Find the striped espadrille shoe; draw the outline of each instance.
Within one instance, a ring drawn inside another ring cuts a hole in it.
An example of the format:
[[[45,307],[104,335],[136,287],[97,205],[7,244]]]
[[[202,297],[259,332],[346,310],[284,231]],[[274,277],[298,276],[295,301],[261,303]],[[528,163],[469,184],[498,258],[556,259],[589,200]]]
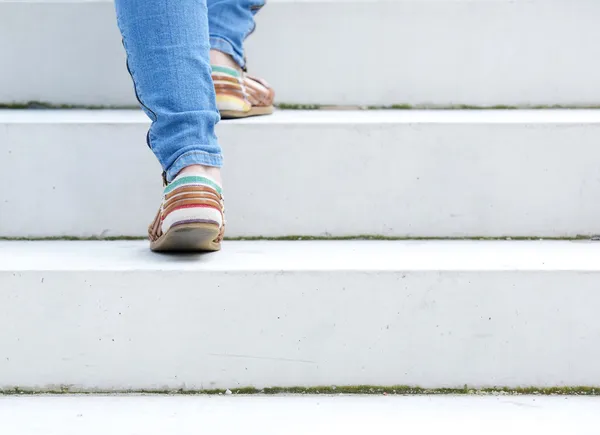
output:
[[[247,74],[238,72],[234,69],[227,67],[212,65],[212,78],[214,83],[218,108],[223,119],[241,118],[253,116],[272,114],[274,110],[273,106],[274,96],[274,91],[266,81]]]
[[[165,187],[162,205],[148,230],[151,250],[156,251],[189,251],[196,252],[220,250],[225,228],[224,207],[221,186],[209,177],[196,175],[182,175],[177,177]]]

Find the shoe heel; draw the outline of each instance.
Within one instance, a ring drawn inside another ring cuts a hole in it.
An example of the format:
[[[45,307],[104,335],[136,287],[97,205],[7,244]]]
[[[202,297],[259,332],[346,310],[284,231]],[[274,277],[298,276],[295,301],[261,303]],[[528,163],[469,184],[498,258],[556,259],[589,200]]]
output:
[[[192,252],[204,251],[208,252],[221,250],[221,242],[216,242],[219,236],[220,228],[218,224],[206,223],[185,223],[187,224],[174,225],[161,237],[156,241],[151,243],[151,250],[158,252]]]

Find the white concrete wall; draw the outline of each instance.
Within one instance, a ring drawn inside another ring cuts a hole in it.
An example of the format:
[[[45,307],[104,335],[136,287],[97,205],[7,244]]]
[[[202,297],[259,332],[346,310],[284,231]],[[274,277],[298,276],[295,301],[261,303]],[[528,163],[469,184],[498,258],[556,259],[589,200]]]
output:
[[[541,0],[519,1],[501,0],[315,1],[272,1],[259,15],[257,32],[248,41],[248,57],[252,71],[267,78],[277,90],[278,101],[289,103],[354,105],[428,104],[441,105],[600,105],[600,28],[597,24],[600,16],[600,2],[593,0]],[[0,70],[0,102],[46,101],[56,104],[111,105],[136,105],[124,64],[124,58],[111,1],[0,2],[0,51],[3,61]]]

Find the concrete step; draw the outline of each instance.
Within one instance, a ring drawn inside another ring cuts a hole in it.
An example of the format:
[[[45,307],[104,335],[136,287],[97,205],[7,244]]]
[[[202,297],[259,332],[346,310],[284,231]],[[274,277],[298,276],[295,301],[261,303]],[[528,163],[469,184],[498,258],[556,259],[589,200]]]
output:
[[[598,52],[600,4],[597,0],[469,0],[435,1],[412,0],[392,1],[272,0],[259,15],[257,31],[249,40],[247,50],[251,70],[269,80],[276,87],[279,102],[303,104],[370,105],[419,104],[450,105],[465,104],[482,106],[505,105],[600,105],[600,56]],[[111,0],[39,0],[17,1],[0,0],[0,52],[4,58],[0,70],[0,103],[42,101],[56,104],[109,105],[136,105],[125,61]]]
[[[250,435],[304,435],[308,433],[318,435],[336,433],[348,435],[371,433],[388,433],[394,427],[400,434],[405,431],[415,435],[452,434],[477,435],[484,433],[491,435],[527,435],[539,433],[551,435],[596,435],[599,419],[597,412],[600,402],[597,397],[336,397],[310,396],[274,397],[114,396],[88,397],[76,396],[44,396],[40,397],[0,397],[0,431],[12,435],[138,435],[197,435],[200,431],[214,435],[243,433]]]
[[[281,111],[270,117],[221,123],[218,131],[225,150],[225,181],[229,237],[334,236],[372,235],[394,237],[572,237],[600,235],[600,111],[542,111]],[[0,111],[0,153],[5,179],[14,182],[0,184],[0,237],[38,237],[145,236],[147,226],[159,206],[162,193],[159,167],[144,141],[148,120],[139,111]]]
[[[437,388],[600,386],[599,316],[600,244],[589,242],[455,242],[329,241],[325,242],[226,242],[223,252],[206,255],[170,256],[151,254],[145,242],[0,242],[0,389],[96,391],[186,390],[343,385],[403,385]]]

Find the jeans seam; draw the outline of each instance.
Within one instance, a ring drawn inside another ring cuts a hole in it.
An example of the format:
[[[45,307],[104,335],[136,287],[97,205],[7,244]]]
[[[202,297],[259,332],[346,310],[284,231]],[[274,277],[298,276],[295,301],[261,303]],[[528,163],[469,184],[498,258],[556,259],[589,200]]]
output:
[[[126,67],[129,74],[132,80],[134,91],[135,96],[139,104],[149,112],[153,115],[153,123],[157,121],[157,114],[145,104],[143,103],[138,87],[134,72],[129,61],[129,52],[127,48],[126,38],[123,31],[122,34],[122,44],[126,53]],[[152,150],[152,124],[148,130],[146,137],[147,146]],[[118,15],[117,20],[119,24],[121,24]]]
[[[142,101],[141,96],[138,89],[134,72],[131,68],[129,60],[127,58],[126,64],[128,72],[132,79],[135,95],[140,105],[141,105],[152,114],[154,119],[152,119],[152,121],[156,121],[157,120],[157,116],[155,112],[151,109]],[[125,49],[127,53],[127,49],[125,44],[125,40],[123,38],[123,44],[125,48]]]

